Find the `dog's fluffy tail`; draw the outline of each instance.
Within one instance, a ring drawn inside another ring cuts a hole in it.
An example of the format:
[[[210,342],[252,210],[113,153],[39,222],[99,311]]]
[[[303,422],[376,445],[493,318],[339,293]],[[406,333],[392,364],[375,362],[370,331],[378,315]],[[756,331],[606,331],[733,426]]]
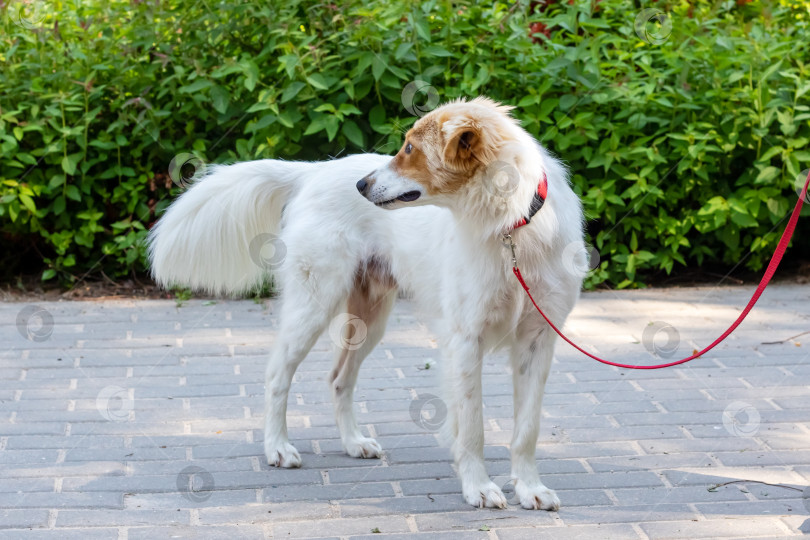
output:
[[[260,160],[210,168],[208,173],[198,180],[171,205],[149,234],[149,253],[152,275],[158,284],[165,287],[181,286],[216,294],[237,294],[246,292],[259,286],[266,277],[274,255],[261,252],[279,246],[274,236],[279,232],[283,206],[295,192],[302,178],[315,167],[313,163]]]

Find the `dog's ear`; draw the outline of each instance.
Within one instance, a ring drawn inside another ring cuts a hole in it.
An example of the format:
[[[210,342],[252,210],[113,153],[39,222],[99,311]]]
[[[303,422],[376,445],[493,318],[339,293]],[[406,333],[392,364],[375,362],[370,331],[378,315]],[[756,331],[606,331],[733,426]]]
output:
[[[469,126],[459,126],[447,138],[444,150],[444,158],[445,162],[463,164],[471,160],[475,160],[477,154],[476,150],[480,142],[480,134]]]
[[[467,169],[479,165],[486,165],[493,160],[497,152],[492,139],[483,126],[469,118],[453,118],[443,123],[442,128],[445,139],[443,154],[444,162],[452,168],[459,169]]]

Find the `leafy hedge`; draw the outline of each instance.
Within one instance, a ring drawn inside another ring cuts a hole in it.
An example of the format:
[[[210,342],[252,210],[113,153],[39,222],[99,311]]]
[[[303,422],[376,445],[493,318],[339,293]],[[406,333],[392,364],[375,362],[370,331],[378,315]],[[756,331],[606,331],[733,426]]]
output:
[[[32,270],[69,283],[90,272],[118,277],[145,269],[144,237],[195,163],[271,157],[314,159],[366,150],[392,152],[400,145],[402,134],[416,119],[406,108],[423,107],[434,91],[442,100],[484,94],[514,105],[526,128],[567,161],[588,213],[590,237],[602,260],[587,284],[639,285],[649,276],[684,265],[711,263],[760,269],[779,237],[781,222],[795,202],[793,179],[810,164],[809,2],[660,2],[642,6],[626,0],[517,3],[348,1],[332,4],[306,0],[263,3],[166,1],[76,0],[54,3],[16,1],[2,5],[0,49],[0,221],[4,278]],[[670,15],[635,27],[636,14],[650,6]],[[403,104],[403,88],[417,79],[431,86]],[[806,218],[798,237],[810,232]]]

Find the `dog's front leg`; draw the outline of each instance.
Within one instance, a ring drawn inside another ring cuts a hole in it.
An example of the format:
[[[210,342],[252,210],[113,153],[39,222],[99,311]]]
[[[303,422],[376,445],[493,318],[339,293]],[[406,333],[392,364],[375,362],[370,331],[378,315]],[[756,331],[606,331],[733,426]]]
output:
[[[530,509],[559,510],[560,502],[556,494],[541,482],[535,461],[535,452],[539,431],[539,423],[541,415],[541,406],[545,385],[550,369],[556,337],[548,327],[538,332],[533,330],[530,335],[519,338],[512,348],[510,360],[513,372],[514,400],[514,430],[511,444],[512,476],[516,493],[523,508]]]
[[[477,507],[491,507],[506,508],[507,502],[500,488],[491,480],[486,471],[483,454],[484,442],[482,399],[482,354],[478,337],[456,336],[450,341],[448,363],[451,370],[450,379],[452,385],[451,400],[449,409],[453,442],[452,448],[458,473],[461,481],[464,499],[470,504]]]

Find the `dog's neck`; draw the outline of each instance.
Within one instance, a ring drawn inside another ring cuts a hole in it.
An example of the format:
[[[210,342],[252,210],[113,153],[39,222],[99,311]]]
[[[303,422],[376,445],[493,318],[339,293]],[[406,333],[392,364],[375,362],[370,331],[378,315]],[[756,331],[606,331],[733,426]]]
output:
[[[499,239],[503,234],[514,230],[518,224],[525,225],[536,214],[532,210],[540,210],[537,198],[539,182],[547,185],[546,175],[540,159],[534,160],[521,159],[509,162],[497,162],[478,172],[475,177],[454,199],[450,207],[459,225],[459,229],[481,240],[488,239]],[[522,233],[532,227],[520,227]],[[503,179],[505,169],[507,178]]]

